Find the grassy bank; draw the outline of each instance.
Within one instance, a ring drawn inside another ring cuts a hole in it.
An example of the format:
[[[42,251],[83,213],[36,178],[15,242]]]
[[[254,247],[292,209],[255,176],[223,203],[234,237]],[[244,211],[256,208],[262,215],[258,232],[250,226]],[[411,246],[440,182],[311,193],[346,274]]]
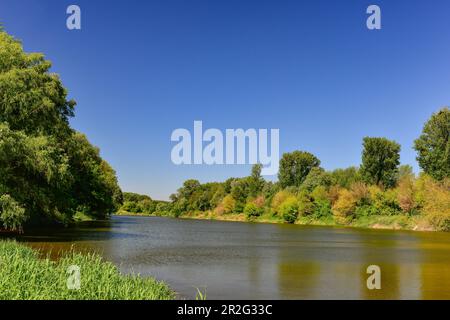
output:
[[[38,252],[21,244],[11,241],[0,241],[0,300],[42,300],[82,300],[86,299],[93,300],[163,300],[176,298],[174,293],[164,282],[159,282],[152,278],[145,278],[135,275],[122,275],[116,266],[109,262],[103,261],[101,257],[95,254],[84,255],[72,252],[64,256],[56,262],[47,258],[41,259]],[[80,290],[69,290],[67,284],[69,275],[68,268],[74,265],[80,267]]]
[[[427,220],[420,216],[415,216],[395,215],[391,216],[379,215],[373,215],[375,216],[360,217],[348,223],[343,223],[336,220],[333,216],[329,216],[320,218],[308,217],[298,217],[294,224],[301,225],[330,226],[350,227],[376,229],[406,230],[421,231],[437,231],[429,224]],[[260,216],[249,219],[245,214],[218,214],[213,211],[206,211],[204,212],[193,212],[182,214],[177,218],[186,219],[211,220],[224,221],[244,222],[267,223],[281,224],[286,223],[282,217],[270,214],[264,214]],[[133,213],[124,211],[120,211],[117,215],[132,216],[165,216],[160,214]]]

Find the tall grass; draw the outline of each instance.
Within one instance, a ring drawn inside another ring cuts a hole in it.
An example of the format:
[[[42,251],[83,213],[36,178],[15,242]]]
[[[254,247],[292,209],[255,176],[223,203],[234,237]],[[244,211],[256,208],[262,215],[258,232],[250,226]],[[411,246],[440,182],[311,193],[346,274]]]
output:
[[[0,241],[0,300],[68,300],[111,300],[115,299],[122,300],[158,300],[173,299],[176,295],[165,283],[159,282],[152,278],[145,278],[135,275],[122,275],[116,266],[109,262],[104,261],[98,254],[81,254],[73,252],[67,254],[57,261],[53,261],[48,258],[40,259],[37,251],[12,241]],[[67,281],[70,274],[66,273],[71,265],[79,266],[81,283],[78,290],[68,288]]]

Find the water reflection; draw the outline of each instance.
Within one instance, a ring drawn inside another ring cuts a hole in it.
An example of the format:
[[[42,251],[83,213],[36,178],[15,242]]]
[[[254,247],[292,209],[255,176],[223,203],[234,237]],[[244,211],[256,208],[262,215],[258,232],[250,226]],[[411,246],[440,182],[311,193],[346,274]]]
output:
[[[86,223],[75,228],[61,229],[34,230],[16,239],[43,250],[43,254],[52,251],[52,257],[57,258],[60,252],[73,248],[80,251],[96,251],[119,266],[122,271],[154,276],[169,283],[182,297],[193,298],[197,288],[206,287],[208,299],[423,299],[450,299],[450,233],[426,233],[320,227],[184,220],[142,217],[114,217],[109,221]],[[380,266],[382,274],[382,290],[368,290],[366,286],[367,275],[366,267],[373,264]]]

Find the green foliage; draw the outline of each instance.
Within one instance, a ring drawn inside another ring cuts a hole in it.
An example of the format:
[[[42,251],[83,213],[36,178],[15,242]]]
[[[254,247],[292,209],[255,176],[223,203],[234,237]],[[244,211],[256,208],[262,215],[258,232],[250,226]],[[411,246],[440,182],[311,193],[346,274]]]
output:
[[[271,203],[271,209],[274,214],[278,214],[280,213],[279,209],[282,203],[288,198],[292,196],[292,194],[286,190],[280,190],[282,191],[278,191],[273,197]]]
[[[382,185],[389,188],[395,186],[399,163],[400,155],[400,145],[397,143],[384,138],[375,138],[367,137],[363,139],[363,148],[361,172],[363,178],[368,184]]]
[[[0,246],[0,292],[0,300],[158,300],[175,299],[175,294],[166,284],[149,277],[142,278],[137,275],[121,275],[118,268],[109,262],[103,261],[101,257],[95,254],[83,255],[73,252],[67,254],[57,261],[53,261],[48,258],[40,259],[38,252],[17,243],[1,241]],[[80,267],[80,290],[71,290],[67,288],[68,267],[73,265]]]
[[[20,206],[13,198],[8,195],[2,195],[0,198],[0,221],[2,221],[3,225],[6,229],[14,230],[20,230],[22,225],[26,220],[27,218],[25,214],[25,209]]]
[[[143,195],[135,193],[128,192],[124,192],[123,195],[123,201],[126,202],[139,202],[145,200],[153,200],[147,195]]]
[[[244,208],[244,207],[249,196],[249,188],[248,179],[243,178],[241,179],[235,179],[231,185],[231,191],[230,193],[235,201],[236,201],[234,210],[237,214],[243,212]]]
[[[301,217],[302,216],[308,216],[313,214],[314,210],[314,205],[313,200],[311,196],[308,192],[303,190],[298,195],[298,211]]]
[[[67,119],[73,115],[75,102],[67,99],[67,92],[57,75],[49,72],[51,64],[42,54],[34,53],[28,54],[24,52],[21,43],[4,32],[0,32],[0,122],[7,122],[12,130],[22,130],[27,134],[66,135],[70,133]]]
[[[298,217],[299,209],[298,201],[297,201],[296,197],[290,196],[292,197],[287,198],[280,206],[279,210],[282,216],[284,221],[288,223],[294,223]]]
[[[291,153],[284,153],[280,161],[278,178],[280,183],[283,188],[290,186],[294,186],[299,187],[304,181],[312,168],[319,167],[320,165],[320,160],[310,153],[301,151],[295,151]]]
[[[263,214],[264,210],[263,208],[259,207],[253,202],[248,202],[250,203],[247,203],[244,209],[244,213],[247,218],[248,219],[250,220]]]
[[[310,192],[319,186],[323,186],[328,187],[332,185],[332,176],[324,170],[323,169],[318,167],[313,167],[315,168],[312,168],[307,176],[301,186],[301,189],[306,190]]]
[[[73,116],[75,102],[67,99],[67,92],[57,75],[49,72],[51,65],[41,54],[24,52],[21,43],[4,32],[0,32],[0,196],[9,195],[14,202],[4,200],[12,205],[3,213],[0,223],[6,228],[19,229],[25,224],[61,223],[66,224],[72,221],[75,212],[81,212],[96,218],[103,218],[117,209],[123,199],[114,171],[99,155],[99,150],[91,145],[83,134],[75,132],[69,125],[69,118]]]
[[[313,217],[316,219],[319,219],[332,216],[331,206],[331,202],[328,200],[320,199],[314,201]]]
[[[336,169],[334,170],[330,173],[333,184],[337,185],[343,188],[350,188],[351,185],[357,182],[363,181],[359,170],[357,167],[348,167],[350,168],[342,169]]]
[[[252,197],[256,197],[259,193],[260,194],[264,186],[265,181],[264,180],[261,176],[262,165],[260,164],[255,164],[252,168],[251,175],[248,179],[248,196]]]
[[[313,201],[312,214],[315,219],[319,219],[332,216],[331,203],[326,187],[322,186],[318,186],[310,193],[309,203],[311,203],[311,197]],[[309,204],[309,211],[311,211],[311,204]]]
[[[447,106],[436,113],[435,112],[424,126],[421,136],[415,141],[414,148],[418,152],[417,161],[425,173],[438,180],[450,177],[450,110]]]
[[[379,188],[375,186],[370,186],[370,202],[373,207],[372,211],[378,215],[387,215],[389,216],[401,214],[401,209],[397,200],[397,195],[396,190],[386,190],[384,191]]]
[[[244,213],[250,220],[275,221],[282,219],[287,222],[330,224],[335,222],[363,226],[369,226],[379,221],[410,228],[416,223],[427,221],[428,225],[420,228],[433,228],[439,230],[447,230],[450,219],[449,206],[450,193],[449,179],[445,178],[438,182],[426,175],[416,178],[410,165],[399,166],[399,157],[400,147],[396,142],[381,138],[367,138],[364,141],[361,167],[351,167],[327,172],[319,166],[321,162],[311,153],[299,151],[284,154],[280,162],[279,182],[267,182],[261,178],[261,165],[254,165],[250,176],[241,178],[231,178],[222,183],[200,183],[196,180],[188,180],[171,198],[173,207],[181,214],[188,212],[199,213],[209,218],[212,210],[216,216],[227,214],[237,214]],[[439,124],[446,123],[446,118],[438,120]],[[242,219],[238,214],[235,219]],[[438,125],[441,129],[446,126]]]

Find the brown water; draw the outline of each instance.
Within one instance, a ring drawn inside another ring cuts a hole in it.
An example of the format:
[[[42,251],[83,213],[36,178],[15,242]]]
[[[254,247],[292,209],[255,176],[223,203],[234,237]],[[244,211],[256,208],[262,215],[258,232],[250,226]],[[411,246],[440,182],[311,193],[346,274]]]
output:
[[[62,230],[44,230],[29,233],[19,239],[34,247],[55,252],[69,249],[74,245],[77,250],[95,250],[119,266],[123,272],[136,272],[142,275],[150,275],[165,281],[184,298],[194,298],[196,289],[206,290],[208,299],[450,299],[450,233],[411,232],[324,227],[307,227],[303,226],[173,219],[153,217],[113,217],[110,221],[89,223],[79,227]],[[381,269],[381,290],[368,290],[366,286],[367,275],[366,268],[370,265],[378,265]]]

